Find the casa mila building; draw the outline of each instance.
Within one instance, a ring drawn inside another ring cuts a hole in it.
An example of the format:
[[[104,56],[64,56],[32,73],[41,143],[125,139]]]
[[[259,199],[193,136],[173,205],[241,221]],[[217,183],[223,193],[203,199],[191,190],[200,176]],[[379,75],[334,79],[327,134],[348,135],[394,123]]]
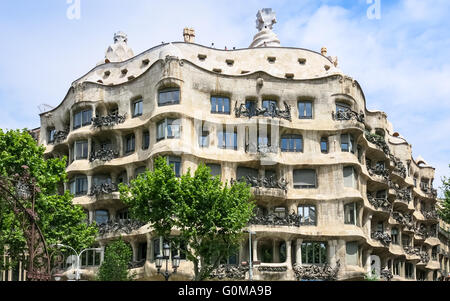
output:
[[[384,112],[367,110],[365,94],[358,82],[340,71],[336,57],[329,57],[325,47],[318,51],[282,46],[273,29],[276,19],[272,9],[263,9],[257,13],[257,32],[248,49],[221,50],[196,44],[194,29],[184,28],[184,41],[158,45],[138,55],[134,55],[123,32],[117,33],[103,60],[93,69],[73,83],[61,104],[56,108],[41,115],[40,144],[46,147],[46,157],[68,157],[68,181],[63,187],[74,194],[73,203],[83,206],[91,222],[96,222],[99,227],[98,246],[103,247],[119,235],[131,245],[134,255],[129,267],[143,280],[162,280],[155,266],[155,258],[162,253],[164,241],[147,225],[131,220],[126,207],[120,200],[118,183],[127,183],[148,169],[152,171],[154,158],[164,156],[178,176],[204,163],[224,182],[245,181],[251,185],[257,207],[246,231],[250,231],[251,243],[246,238],[239,250],[213,273],[213,279],[249,279],[249,258],[251,253],[253,280],[361,280],[372,273],[384,280],[437,280],[449,271],[448,235],[440,230],[436,209],[438,192],[433,187],[434,169],[421,158],[413,158],[410,144],[393,129]],[[181,256],[180,267],[171,280],[190,280],[193,276],[193,264],[186,260],[183,252],[172,250],[171,256]],[[89,251],[82,258],[83,278],[90,279],[98,268],[100,255]],[[74,272],[69,264],[64,273],[69,279]]]

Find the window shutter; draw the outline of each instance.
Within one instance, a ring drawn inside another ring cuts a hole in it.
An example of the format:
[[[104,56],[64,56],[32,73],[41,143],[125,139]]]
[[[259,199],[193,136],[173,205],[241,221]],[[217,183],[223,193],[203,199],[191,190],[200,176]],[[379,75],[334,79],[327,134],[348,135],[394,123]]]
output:
[[[315,170],[295,170],[294,173],[294,186],[301,187],[315,187],[316,185],[316,174]]]
[[[347,187],[354,187],[354,168],[352,167],[344,167],[343,171],[344,179],[344,186]]]

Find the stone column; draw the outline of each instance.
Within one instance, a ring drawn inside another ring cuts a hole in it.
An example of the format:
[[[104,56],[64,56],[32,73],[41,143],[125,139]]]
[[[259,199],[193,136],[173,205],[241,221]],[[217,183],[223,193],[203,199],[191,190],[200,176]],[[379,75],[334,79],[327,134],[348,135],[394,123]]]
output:
[[[94,210],[89,210],[89,215],[88,213],[89,219],[89,224],[91,224],[93,222],[94,218]]]
[[[88,139],[88,150],[87,159],[88,161],[92,152],[93,148],[92,138],[90,136]]]
[[[153,255],[153,246],[154,248],[152,241],[151,233],[147,233],[146,235],[147,241],[147,253],[146,255],[147,261],[152,262],[154,260]]]
[[[118,143],[118,145],[119,157],[123,157],[125,153],[124,150],[124,136],[119,136]]]
[[[113,221],[117,220],[116,219],[116,216],[117,210],[112,208],[110,208],[109,211],[110,220]]]
[[[252,241],[252,257],[253,261],[258,261],[258,252],[257,248],[258,244],[258,239],[255,237]]]
[[[367,249],[366,255],[367,253],[366,257],[367,255],[365,266],[366,264],[366,269],[367,273],[371,274],[372,270],[371,272],[371,257],[372,251],[370,248],[368,251]]]
[[[132,259],[133,261],[137,261],[138,253],[138,243],[135,241],[131,241],[130,244],[132,248],[133,255]]]
[[[302,260],[301,247],[303,240],[301,239],[297,239],[296,242],[295,251],[296,257],[295,262],[299,265],[303,264],[302,263]]]
[[[273,263],[278,263],[280,262],[279,245],[278,240],[277,242],[274,238],[273,240]]]
[[[89,195],[91,191],[93,184],[93,177],[92,175],[88,175],[87,178],[88,185],[88,189],[87,194]]]
[[[245,255],[244,244],[242,244],[244,243],[240,244],[239,249],[239,253],[238,264],[239,264],[244,261]]]
[[[286,245],[286,261],[288,270],[291,270],[292,268],[291,248],[291,240],[287,240],[285,241]]]
[[[336,266],[336,262],[339,257],[338,252],[338,241],[336,240],[332,240],[328,241],[328,250],[327,255],[330,266],[333,268]],[[341,265],[343,265],[345,263],[341,261]]]
[[[143,144],[142,143],[143,135],[142,130],[136,130],[134,131],[135,139],[135,151],[137,152],[142,149]]]

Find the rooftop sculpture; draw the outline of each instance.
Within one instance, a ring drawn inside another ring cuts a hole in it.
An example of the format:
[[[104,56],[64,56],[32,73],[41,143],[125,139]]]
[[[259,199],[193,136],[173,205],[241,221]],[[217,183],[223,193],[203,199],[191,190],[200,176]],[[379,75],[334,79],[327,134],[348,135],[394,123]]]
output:
[[[265,47],[280,47],[280,42],[276,35],[272,30],[274,24],[277,23],[276,16],[275,12],[270,8],[265,8],[258,11],[256,23],[256,27],[259,31],[255,36],[250,48]]]
[[[134,57],[134,53],[132,49],[127,44],[128,40],[127,35],[120,31],[114,34],[114,44],[110,45],[107,50],[105,56],[105,63],[112,62],[120,62],[125,61],[133,57]]]

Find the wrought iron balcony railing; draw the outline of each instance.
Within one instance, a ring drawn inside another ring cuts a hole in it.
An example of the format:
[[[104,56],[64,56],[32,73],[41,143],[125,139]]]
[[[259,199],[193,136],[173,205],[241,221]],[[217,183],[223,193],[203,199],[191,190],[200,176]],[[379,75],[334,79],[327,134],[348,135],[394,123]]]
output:
[[[393,182],[389,180],[388,182],[389,188],[393,189],[395,191],[397,200],[403,201],[409,204],[410,200],[411,202],[412,196],[411,197],[412,192],[411,189],[407,187],[403,188],[399,188],[401,187],[397,184],[394,184]]]
[[[367,195],[367,196],[369,203],[377,209],[380,209],[384,211],[390,211],[392,208],[392,204],[386,199],[388,198],[374,198],[372,195],[368,194]]]
[[[278,148],[273,146],[265,145],[256,145],[246,144],[245,146],[245,150],[247,153],[251,151],[254,152],[256,152],[263,155],[268,154],[277,154],[278,152]]]
[[[383,177],[383,178],[386,183],[389,179],[389,176],[390,174],[389,170],[385,169],[385,167],[380,165],[374,166],[376,167],[372,167],[369,165],[367,165],[367,168],[370,176],[374,176],[375,175]]]
[[[294,264],[293,269],[295,276],[297,280],[315,280],[336,281],[337,279],[338,273],[340,269],[340,260],[336,261],[336,266],[333,270],[330,265],[326,264],[324,266],[312,265],[301,265],[297,263]]]
[[[390,154],[390,150],[384,138],[384,137],[381,136],[376,134],[371,134],[370,132],[366,131],[365,136],[368,141],[376,145],[381,148],[386,155],[388,155]]]
[[[419,255],[420,259],[420,262],[427,264],[430,260],[430,256],[429,256],[428,252],[424,251],[420,251]]]
[[[389,157],[391,158],[389,159],[393,162],[395,169],[394,167],[393,173],[397,174],[402,177],[405,178],[406,178],[407,174],[407,170],[402,161],[398,158],[391,154]]]
[[[92,185],[91,190],[89,195],[92,196],[96,196],[106,194],[110,194],[118,191],[118,185],[114,183],[103,183],[99,185]]]
[[[421,252],[420,248],[416,247],[408,246],[403,246],[403,248],[406,254],[411,255],[413,255],[420,256],[420,252]]]
[[[129,262],[128,265],[128,269],[134,269],[143,267],[145,265],[146,259],[141,259],[141,260]]]
[[[285,110],[280,110],[277,106],[271,105],[270,108],[248,108],[244,103],[239,106],[236,101],[235,108],[235,116],[238,118],[245,117],[250,118],[254,117],[261,116],[276,118],[285,119],[292,122],[291,111],[291,107],[285,101],[284,104]]]
[[[90,156],[89,159],[90,162],[95,162],[93,161],[99,160],[105,162],[110,161],[119,157],[119,153],[117,150],[109,149],[99,149],[101,150],[93,151],[92,151]]]
[[[427,219],[432,220],[437,220],[439,219],[439,215],[437,211],[434,209],[425,209],[421,210],[422,215]]]
[[[252,225],[259,225],[280,226],[292,226],[299,227],[302,225],[315,225],[315,222],[311,221],[302,221],[302,217],[294,213],[292,214],[281,217],[275,214],[271,214],[260,216],[255,216],[250,219],[249,224]]]
[[[53,140],[48,142],[50,143],[48,144],[57,144],[61,143],[66,140],[69,134],[70,130],[68,129],[61,131],[56,131],[53,137]]]
[[[279,189],[284,190],[286,193],[287,191],[288,182],[283,178],[278,179],[274,176],[268,177],[262,177],[258,178],[253,176],[246,176],[246,177],[239,180],[240,181],[244,181],[252,187],[258,188]],[[231,181],[232,184],[236,182],[233,178]]]
[[[384,232],[377,231],[372,233],[371,238],[379,241],[385,246],[389,246],[389,245],[392,241],[391,234]]]
[[[127,219],[126,220],[122,220],[108,221],[108,223],[99,225],[99,236],[103,236],[107,234],[116,234],[123,233],[128,234],[132,233],[132,231],[140,229],[140,228],[146,224],[143,223],[135,220]]]
[[[415,227],[413,219],[412,214],[404,214],[400,212],[394,211],[393,211],[391,217],[397,222],[408,229],[408,230],[415,231]]]
[[[119,124],[124,123],[126,119],[126,114],[124,115],[114,114],[110,114],[105,116],[99,117],[93,117],[92,119],[92,123],[94,127],[94,128],[109,127]]]
[[[214,270],[213,270],[209,277],[212,279],[216,279],[220,280],[227,279],[240,280],[244,280],[246,274],[249,270],[249,266],[223,264]]]
[[[346,110],[339,110],[335,113],[336,112],[332,112],[332,116],[333,120],[340,121],[356,120],[357,121],[364,124],[365,122],[365,116],[363,112],[358,113],[354,111],[349,109],[344,109]]]

